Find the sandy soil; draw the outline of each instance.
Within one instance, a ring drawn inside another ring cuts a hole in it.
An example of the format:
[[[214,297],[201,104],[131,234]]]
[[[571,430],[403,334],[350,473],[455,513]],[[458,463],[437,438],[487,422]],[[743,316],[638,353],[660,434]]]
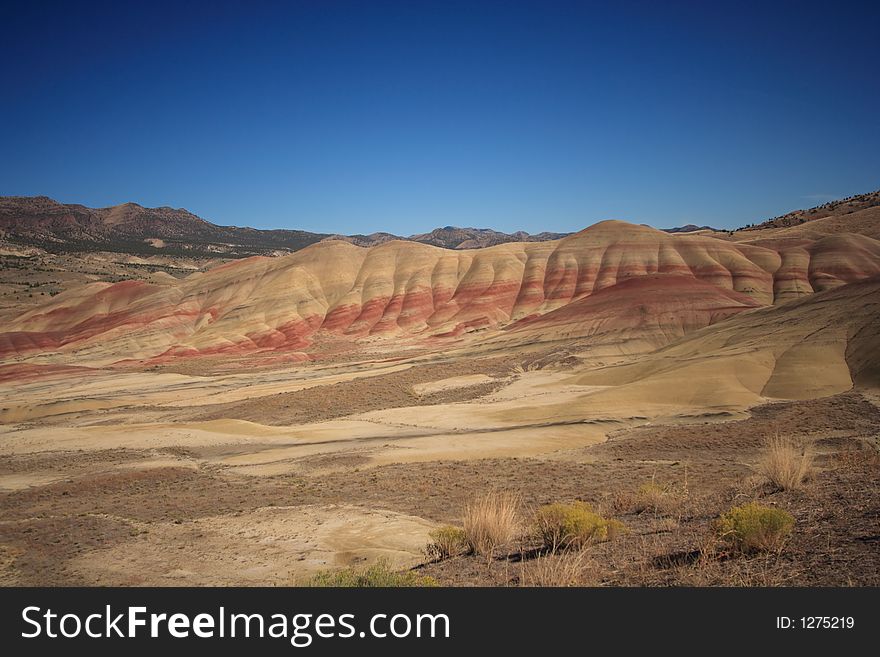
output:
[[[137,585],[292,585],[306,581],[309,575],[324,569],[383,559],[395,568],[409,568],[424,560],[423,549],[433,525],[425,520],[388,511],[369,510],[348,505],[307,506],[294,507],[263,507],[249,511],[184,521],[131,523],[133,537],[111,547],[92,551],[73,560],[68,567],[87,584],[132,586]]]
[[[520,497],[525,515],[542,503],[586,499],[624,520],[630,531],[620,540],[593,548],[597,584],[877,584],[880,570],[875,542],[880,530],[880,503],[874,489],[880,459],[873,457],[880,434],[880,411],[870,398],[855,392],[817,401],[765,404],[745,418],[623,428],[603,427],[611,439],[582,445],[568,436],[544,445],[528,456],[469,454],[465,443],[445,446],[436,454],[419,445],[420,458],[392,457],[407,448],[372,451],[359,444],[335,451],[278,455],[270,442],[241,444],[250,431],[243,425],[227,445],[198,440],[186,447],[102,448],[8,452],[0,458],[0,580],[5,584],[118,584],[122,585],[283,584],[298,582],[318,570],[386,558],[400,568],[423,563],[428,531],[439,523],[458,523],[464,503],[486,489],[512,490]],[[785,553],[766,558],[696,564],[691,556],[705,538],[710,520],[735,500],[760,498],[788,509],[798,518],[798,530]],[[754,465],[767,436],[779,431],[815,446],[820,470],[806,488],[796,493],[776,493],[763,488],[754,475]],[[530,566],[514,554],[491,562],[466,556],[420,567],[446,584],[516,584]],[[688,488],[688,496],[672,516],[630,513],[621,500],[651,479]],[[507,445],[517,453],[535,442],[532,432],[524,432],[522,445]],[[836,511],[841,499],[850,511],[846,517]],[[289,461],[295,467],[260,468]]]

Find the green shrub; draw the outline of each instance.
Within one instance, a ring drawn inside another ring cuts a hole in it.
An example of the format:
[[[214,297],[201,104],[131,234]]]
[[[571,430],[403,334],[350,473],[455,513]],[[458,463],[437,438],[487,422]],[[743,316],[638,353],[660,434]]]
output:
[[[465,530],[462,528],[446,525],[430,532],[429,536],[431,540],[426,547],[426,552],[429,558],[440,560],[461,554],[469,550],[468,540]]]
[[[537,533],[544,547],[552,551],[569,548],[581,548],[590,544],[613,539],[624,527],[619,521],[607,519],[595,512],[589,504],[579,501],[571,504],[555,503],[541,507],[536,514],[535,524]]]
[[[395,571],[390,568],[387,561],[380,560],[367,568],[355,568],[351,567],[335,571],[324,571],[317,574],[308,582],[308,586],[319,587],[433,587],[439,585],[433,577],[419,575],[411,571]]]
[[[743,505],[732,508],[717,519],[714,528],[718,537],[735,550],[746,553],[779,550],[795,525],[794,517],[782,509],[764,506],[754,502]]]

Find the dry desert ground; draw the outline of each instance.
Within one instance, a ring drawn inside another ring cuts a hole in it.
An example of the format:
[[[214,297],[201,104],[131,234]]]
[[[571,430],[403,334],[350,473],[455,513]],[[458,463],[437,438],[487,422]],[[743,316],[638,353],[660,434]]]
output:
[[[383,562],[450,585],[586,584],[591,585],[880,585],[880,456],[880,243],[870,233],[839,230],[839,216],[829,228],[779,228],[725,235],[674,235],[622,222],[604,222],[562,239],[457,251],[396,240],[366,248],[340,241],[322,241],[291,254],[216,263],[6,252],[0,336],[0,583],[6,585],[289,585],[307,583],[318,572]],[[424,551],[437,527],[462,524],[466,505],[491,492],[515,499],[517,531],[488,555],[460,554],[437,560]],[[545,504],[581,502],[621,525],[613,540],[596,541],[577,552],[548,553],[532,530],[534,514]],[[755,555],[720,548],[714,522],[726,509],[753,501],[788,512],[796,521],[784,544]],[[813,460],[798,486],[779,487],[761,473],[770,441],[779,438]],[[20,300],[23,278],[52,281],[52,293]]]

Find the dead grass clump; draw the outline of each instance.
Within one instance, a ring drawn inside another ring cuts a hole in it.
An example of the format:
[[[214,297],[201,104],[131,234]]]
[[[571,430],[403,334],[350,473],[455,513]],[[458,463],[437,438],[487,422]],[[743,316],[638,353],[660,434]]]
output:
[[[795,519],[790,513],[778,508],[764,506],[754,502],[734,507],[719,517],[714,524],[715,535],[734,551],[744,553],[779,551],[794,527]]]
[[[569,552],[557,554],[544,554],[528,562],[523,562],[519,581],[520,586],[533,587],[558,587],[591,586],[596,584],[598,580],[595,564],[588,556],[586,552]]]
[[[758,466],[758,471],[772,484],[781,490],[795,490],[801,488],[805,480],[811,475],[813,468],[813,454],[809,448],[800,449],[789,440],[783,439],[777,435],[769,440]]]
[[[491,558],[496,548],[506,545],[515,539],[519,530],[519,501],[517,497],[509,493],[492,492],[475,499],[465,507],[463,517],[463,528],[469,550],[477,554]]]
[[[571,504],[556,503],[541,507],[535,515],[535,530],[544,547],[552,552],[568,548],[580,549],[590,544],[613,539],[623,528],[623,524],[616,520],[607,519],[594,511],[591,505],[579,501]]]
[[[846,468],[853,468],[866,467],[873,468],[880,467],[880,451],[868,444],[864,444],[858,448],[850,448],[843,450],[836,454],[835,461],[838,466]]]
[[[651,480],[641,485],[631,499],[631,511],[637,513],[652,513],[658,515],[666,515],[671,514],[680,509],[687,496],[686,488],[677,487],[671,484],[660,484],[652,476]]]
[[[465,553],[469,548],[467,536],[465,530],[456,526],[447,525],[434,530],[429,533],[430,541],[425,550],[428,557],[436,560],[440,560]]]

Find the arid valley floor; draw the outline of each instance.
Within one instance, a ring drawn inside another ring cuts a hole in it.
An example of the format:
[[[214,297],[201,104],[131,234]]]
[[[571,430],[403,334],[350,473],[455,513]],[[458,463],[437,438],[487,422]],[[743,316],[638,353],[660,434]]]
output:
[[[446,585],[515,585],[536,581],[532,571],[546,558],[527,532],[489,558],[468,554],[435,561],[424,554],[431,530],[443,524],[459,525],[465,504],[488,491],[515,492],[524,526],[541,505],[582,500],[624,524],[620,537],[588,547],[576,582],[588,585],[880,585],[880,197],[876,194],[740,231],[673,234],[614,220],[559,239],[455,250],[397,239],[366,247],[339,240],[321,241],[291,253],[231,259],[91,251],[68,252],[4,241],[0,303],[0,585],[295,585],[321,571],[387,560],[395,569],[413,569]],[[712,547],[712,521],[731,506],[753,500],[789,511],[797,522],[784,548],[756,556],[718,554]],[[774,435],[815,453],[813,472],[798,490],[778,490],[758,474],[757,463]],[[632,500],[648,482],[673,492],[662,506],[647,510]]]

